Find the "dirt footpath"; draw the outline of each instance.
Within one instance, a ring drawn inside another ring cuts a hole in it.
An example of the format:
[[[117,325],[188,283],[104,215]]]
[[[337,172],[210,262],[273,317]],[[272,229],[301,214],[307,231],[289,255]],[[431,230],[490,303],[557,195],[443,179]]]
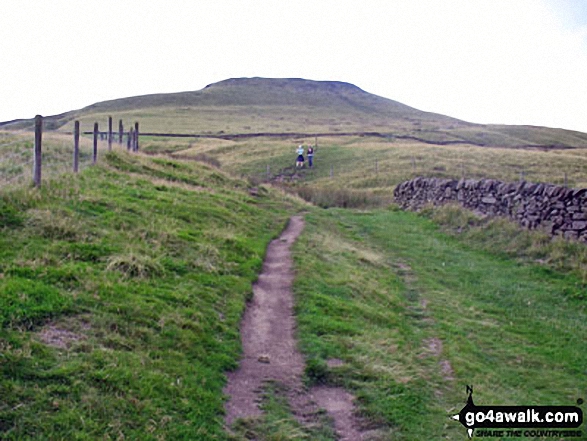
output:
[[[274,240],[269,244],[262,270],[257,282],[253,286],[253,299],[247,307],[241,325],[241,336],[244,354],[238,369],[228,374],[228,382],[224,391],[230,398],[225,407],[226,413],[225,422],[230,426],[236,419],[260,416],[262,412],[258,406],[260,400],[263,383],[270,380],[281,382],[286,388],[291,407],[297,419],[303,424],[310,423],[319,407],[324,408],[333,419],[335,428],[341,440],[361,440],[363,437],[354,415],[353,396],[342,389],[322,386],[309,391],[305,389],[301,381],[305,366],[303,358],[297,347],[295,336],[295,318],[293,314],[293,300],[292,285],[294,277],[290,248],[304,228],[304,219],[299,216],[294,216],[279,238]]]
[[[241,336],[244,353],[238,370],[228,374],[228,383],[224,392],[231,397],[226,406],[226,422],[231,425],[236,419],[262,415],[258,405],[261,386],[266,380],[277,380],[290,387],[297,387],[304,369],[304,361],[296,346],[294,336],[293,297],[291,289],[294,276],[292,266],[290,248],[304,228],[304,222],[302,217],[291,217],[289,224],[280,237],[269,244],[262,270],[257,282],[253,286],[253,299],[247,307],[241,325]]]

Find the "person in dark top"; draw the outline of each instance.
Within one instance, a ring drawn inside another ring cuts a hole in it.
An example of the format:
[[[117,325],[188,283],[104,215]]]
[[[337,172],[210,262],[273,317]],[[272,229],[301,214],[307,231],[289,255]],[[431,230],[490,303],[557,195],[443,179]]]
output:
[[[313,167],[313,163],[314,149],[312,146],[308,146],[307,153],[307,155],[309,163],[309,167],[311,168]]]

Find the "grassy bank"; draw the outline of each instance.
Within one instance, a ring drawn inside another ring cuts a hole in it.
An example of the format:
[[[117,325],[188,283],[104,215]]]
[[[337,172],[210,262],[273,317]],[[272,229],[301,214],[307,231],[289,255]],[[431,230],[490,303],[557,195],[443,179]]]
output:
[[[583,397],[587,386],[584,369],[587,364],[587,314],[584,296],[586,286],[578,277],[519,260],[499,250],[479,249],[478,245],[466,236],[452,237],[444,233],[431,221],[415,214],[383,210],[366,213],[338,210],[326,210],[308,215],[306,230],[295,248],[297,312],[301,347],[309,360],[309,380],[345,386],[356,395],[365,426],[378,430],[379,439],[427,440],[432,439],[461,439],[466,436],[462,427],[447,417],[464,406],[466,384],[474,385],[477,404],[515,405],[524,404],[574,405],[577,399]],[[328,368],[328,361],[341,360],[342,366]]]
[[[267,243],[280,232],[296,202],[279,192],[259,188],[257,196],[250,196],[248,182],[231,178],[209,166],[111,153],[102,164],[75,177],[68,175],[46,183],[40,191],[25,188],[1,194],[0,208],[0,439],[224,439],[222,416],[224,371],[237,365],[240,345],[238,326],[245,300],[251,295],[251,283],[257,278]]]

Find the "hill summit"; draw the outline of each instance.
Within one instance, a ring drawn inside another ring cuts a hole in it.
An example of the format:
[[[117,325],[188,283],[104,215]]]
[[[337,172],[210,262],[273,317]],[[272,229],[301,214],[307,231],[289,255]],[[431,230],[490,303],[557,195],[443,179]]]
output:
[[[353,84],[336,81],[314,81],[301,79],[234,78],[226,80],[206,86],[201,93],[219,100],[221,96],[226,100],[226,104],[241,105],[285,105],[334,108],[342,110],[347,108],[365,112],[420,112],[415,109],[395,101],[368,93]]]
[[[425,118],[433,114],[423,112],[393,100],[371,94],[350,83],[335,81],[315,81],[296,78],[284,79],[257,78],[233,78],[211,84],[198,91],[164,94],[157,94],[126,98],[98,103],[80,110],[81,112],[110,110],[115,111],[166,106],[218,107],[247,106],[252,112],[258,107],[289,107],[295,110],[325,108],[334,113],[347,113],[365,114],[377,117],[384,116],[402,118],[407,116]],[[436,117],[450,119],[436,114]]]

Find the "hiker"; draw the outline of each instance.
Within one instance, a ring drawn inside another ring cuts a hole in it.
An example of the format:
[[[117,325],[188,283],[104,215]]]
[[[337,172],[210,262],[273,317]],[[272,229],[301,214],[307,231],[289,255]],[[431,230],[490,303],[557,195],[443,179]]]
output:
[[[301,167],[299,168],[303,167],[304,163],[304,158],[303,153],[304,155],[304,149],[303,145],[299,145],[297,152],[298,155],[296,163],[296,168]]]
[[[307,155],[309,163],[309,167],[312,168],[313,166],[313,160],[314,152],[314,148],[310,145],[307,150]]]

